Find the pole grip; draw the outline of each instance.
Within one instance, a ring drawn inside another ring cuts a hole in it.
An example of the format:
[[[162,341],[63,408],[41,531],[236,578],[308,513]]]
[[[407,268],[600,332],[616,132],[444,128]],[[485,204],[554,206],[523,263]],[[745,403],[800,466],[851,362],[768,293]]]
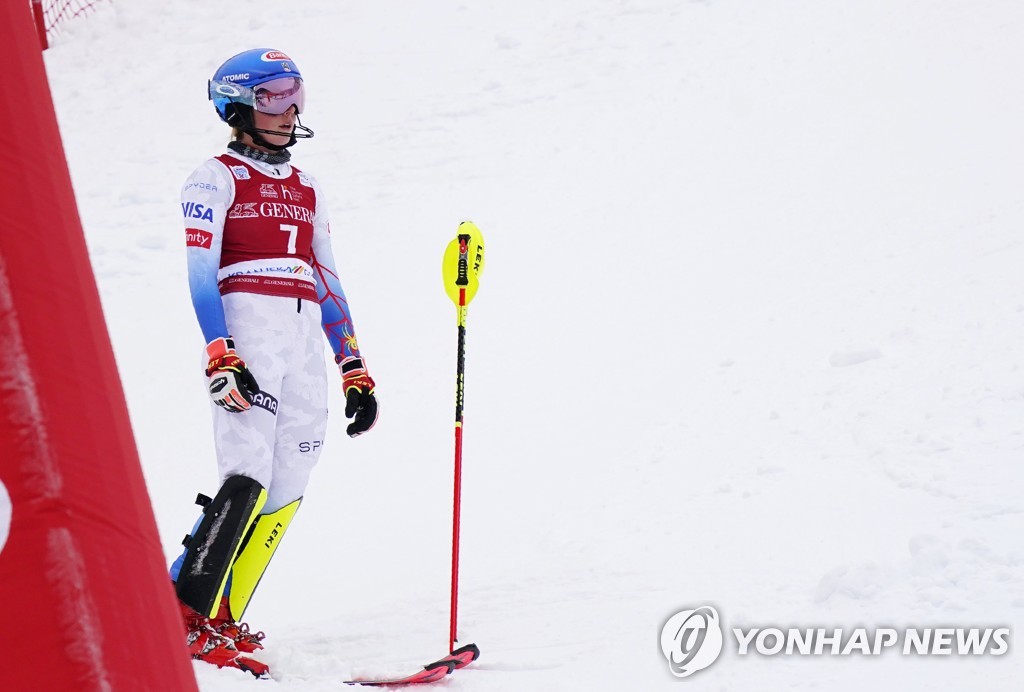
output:
[[[457,276],[455,283],[457,286],[464,287],[468,285],[468,244],[470,240],[470,235],[466,234],[458,234],[459,248],[459,252]],[[461,297],[460,305],[464,305],[464,296]]]

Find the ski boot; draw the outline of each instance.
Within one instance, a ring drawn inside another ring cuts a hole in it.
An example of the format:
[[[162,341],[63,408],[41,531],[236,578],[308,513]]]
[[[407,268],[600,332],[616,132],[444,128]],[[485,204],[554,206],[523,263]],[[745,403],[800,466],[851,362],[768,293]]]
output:
[[[232,667],[248,672],[259,678],[269,678],[269,666],[247,656],[243,656],[230,638],[219,633],[212,625],[211,620],[182,603],[181,608],[187,632],[187,644],[192,658],[214,664],[219,668]]]
[[[262,641],[265,637],[263,631],[251,632],[247,623],[235,622],[231,615],[229,607],[229,598],[225,595],[221,600],[219,609],[215,617],[210,619],[209,623],[216,633],[232,641],[238,651],[247,654],[254,653],[264,648]]]

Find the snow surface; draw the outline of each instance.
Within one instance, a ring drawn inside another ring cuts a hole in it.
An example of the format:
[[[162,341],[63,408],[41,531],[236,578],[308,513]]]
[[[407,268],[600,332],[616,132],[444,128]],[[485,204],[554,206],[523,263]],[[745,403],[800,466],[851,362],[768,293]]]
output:
[[[405,672],[442,655],[447,644],[455,313],[440,284],[440,258],[459,221],[473,218],[487,237],[487,268],[469,313],[460,638],[481,645],[482,660],[436,686],[451,691],[1014,689],[1024,671],[1016,645],[1003,657],[722,657],[714,666],[680,682],[670,675],[658,645],[661,625],[679,609],[713,603],[727,626],[1024,626],[1024,368],[1024,299],[1021,288],[1024,157],[1024,6],[1015,1],[676,0],[362,3],[317,0],[289,3],[136,0],[117,4],[69,27],[46,60],[89,247],[168,561],[195,519],[194,494],[217,490],[210,426],[198,365],[203,344],[187,295],[178,190],[190,170],[222,148],[228,134],[204,98],[205,81],[224,57],[259,44],[286,50],[300,65],[309,85],[308,123],[317,138],[295,146],[296,163],[320,177],[332,205],[335,251],[383,407],[379,427],[358,440],[347,439],[336,385],[327,446],[300,513],[245,619],[267,633],[276,690],[334,690],[352,674]],[[195,664],[202,690],[251,690],[245,674]]]

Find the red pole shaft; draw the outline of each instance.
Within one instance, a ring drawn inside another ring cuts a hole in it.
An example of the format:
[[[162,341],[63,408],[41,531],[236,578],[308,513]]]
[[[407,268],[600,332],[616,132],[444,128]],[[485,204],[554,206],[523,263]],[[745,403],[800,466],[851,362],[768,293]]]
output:
[[[461,422],[456,425],[455,432],[455,453],[453,529],[452,574],[450,634],[449,639],[449,652],[454,651],[454,644],[456,640],[457,607],[458,597],[459,552],[460,534],[461,476],[462,454],[462,427]]]

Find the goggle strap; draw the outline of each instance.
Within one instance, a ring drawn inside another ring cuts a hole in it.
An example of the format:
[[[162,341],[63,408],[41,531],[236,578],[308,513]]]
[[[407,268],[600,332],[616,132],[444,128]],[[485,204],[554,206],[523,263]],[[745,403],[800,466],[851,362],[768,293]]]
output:
[[[226,81],[208,80],[208,100],[219,101],[217,100],[239,103],[250,106],[255,105],[255,94],[253,90],[245,86]]]

